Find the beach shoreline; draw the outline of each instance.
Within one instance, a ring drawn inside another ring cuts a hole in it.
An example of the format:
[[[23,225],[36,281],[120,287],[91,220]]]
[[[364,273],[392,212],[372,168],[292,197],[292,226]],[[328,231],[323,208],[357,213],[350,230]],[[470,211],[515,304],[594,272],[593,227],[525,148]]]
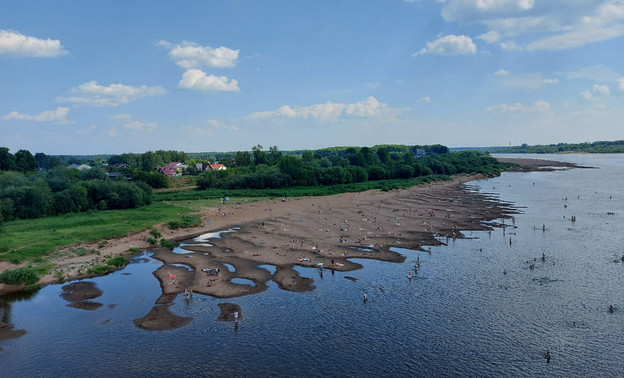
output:
[[[203,234],[238,229],[210,240],[213,247],[192,244],[184,248],[195,253],[181,255],[148,245],[149,229],[107,242],[107,246],[100,249],[100,255],[93,254],[53,260],[56,268],[38,281],[41,286],[98,276],[94,274],[86,274],[88,268],[105,261],[104,257],[129,256],[131,248],[154,251],[154,257],[166,264],[184,264],[192,267],[191,278],[183,277],[188,287],[178,287],[174,291],[178,294],[191,287],[196,292],[223,298],[234,297],[264,290],[267,282],[273,278],[266,269],[258,269],[257,265],[272,265],[280,268],[277,284],[285,290],[312,290],[312,282],[304,286],[292,266],[315,267],[346,272],[362,267],[351,258],[365,258],[399,262],[404,258],[398,253],[389,250],[394,247],[425,251],[422,246],[443,244],[441,238],[461,237],[461,231],[489,229],[484,222],[511,216],[518,211],[510,204],[503,203],[484,193],[474,193],[462,185],[467,182],[486,178],[480,175],[454,177],[451,181],[440,181],[401,190],[346,193],[323,197],[307,197],[255,202],[200,209],[201,227],[172,230],[164,226],[157,227],[165,239],[178,242],[187,241]],[[569,163],[531,159],[501,159],[503,161],[519,163],[522,171],[539,171],[546,167],[572,168]],[[22,291],[25,286],[0,284],[0,295]],[[233,277],[251,280],[255,285],[238,285],[228,284]],[[202,269],[221,269],[218,279],[208,277]],[[86,249],[96,250],[100,241],[79,245]],[[0,270],[17,268],[12,264],[3,260],[0,264]],[[236,267],[235,272],[230,272],[223,262]],[[155,273],[158,279],[163,281],[162,275]],[[64,279],[59,279],[60,270]]]

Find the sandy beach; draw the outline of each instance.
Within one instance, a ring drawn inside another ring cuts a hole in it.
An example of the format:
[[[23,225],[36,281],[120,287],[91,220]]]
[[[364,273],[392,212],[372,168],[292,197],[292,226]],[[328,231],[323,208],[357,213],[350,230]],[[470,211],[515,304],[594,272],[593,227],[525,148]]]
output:
[[[154,252],[153,257],[163,262],[162,266],[153,273],[160,283],[163,294],[156,302],[153,312],[134,322],[139,326],[150,329],[174,328],[187,323],[190,319],[177,317],[168,312],[168,306],[178,294],[188,291],[220,298],[229,298],[261,292],[268,288],[267,282],[273,280],[282,289],[292,291],[306,291],[315,289],[313,280],[301,277],[293,267],[299,266],[322,270],[329,274],[331,270],[348,271],[362,268],[356,259],[374,259],[393,262],[403,262],[405,257],[391,248],[396,247],[426,252],[427,246],[443,244],[454,238],[461,238],[464,230],[485,230],[493,227],[492,221],[513,216],[518,210],[485,194],[472,191],[462,183],[485,178],[481,176],[470,176],[401,190],[348,193],[324,197],[312,197],[253,202],[201,209],[202,226],[189,229],[171,230],[164,226],[158,227],[164,238],[182,243],[186,253],[175,253],[164,248],[154,248],[147,245],[148,230],[110,241],[100,254],[110,256],[127,255],[130,248],[135,247]],[[101,256],[89,255],[55,261],[58,265],[54,271],[40,280],[42,284],[59,282],[57,274],[59,269],[67,279],[87,278],[79,273],[102,260]],[[545,164],[541,161],[528,161],[523,170],[538,170]],[[21,289],[0,284],[0,294]],[[96,247],[98,242],[81,245],[87,249]],[[234,278],[247,280],[248,284],[231,282]],[[276,268],[273,274],[263,266],[270,265]],[[10,264],[3,262],[0,269],[11,268]],[[562,166],[555,162],[548,162],[547,166]],[[169,319],[163,324],[154,319]]]

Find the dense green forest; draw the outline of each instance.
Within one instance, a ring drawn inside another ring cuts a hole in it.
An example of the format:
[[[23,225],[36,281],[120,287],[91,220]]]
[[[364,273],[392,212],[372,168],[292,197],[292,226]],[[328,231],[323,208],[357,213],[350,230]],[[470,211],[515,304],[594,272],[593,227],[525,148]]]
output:
[[[584,143],[570,144],[564,143],[545,145],[538,145],[530,146],[526,144],[522,144],[521,146],[499,147],[486,149],[490,153],[565,153],[579,152],[586,153],[624,153],[624,143],[623,139],[618,141],[598,141],[591,143]]]
[[[153,188],[163,188],[181,177],[170,178],[156,171],[157,167],[173,162],[186,164],[181,178],[188,177],[187,185],[197,185],[198,190],[251,190],[302,187],[335,186],[372,181],[435,177],[463,174],[479,173],[489,176],[497,175],[508,167],[483,152],[471,151],[452,152],[442,145],[421,146],[386,145],[371,147],[337,147],[313,150],[282,152],[274,145],[266,152],[260,144],[248,151],[206,155],[202,157],[177,151],[151,151],[141,154],[125,154],[108,156],[68,157],[49,156],[39,153],[32,155],[29,151],[21,150],[12,155],[7,148],[0,148],[0,222],[21,218],[26,219],[86,211],[133,208],[151,204],[153,196]],[[199,172],[194,163],[213,162],[218,158],[227,170]],[[63,164],[88,164],[94,166],[82,169],[70,169]],[[109,175],[113,170],[119,174]]]

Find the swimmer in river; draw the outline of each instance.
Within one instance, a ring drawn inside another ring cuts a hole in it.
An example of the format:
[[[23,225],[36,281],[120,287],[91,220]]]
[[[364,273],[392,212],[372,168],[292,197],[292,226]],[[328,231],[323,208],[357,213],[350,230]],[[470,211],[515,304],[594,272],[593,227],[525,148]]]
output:
[[[548,349],[546,353],[546,359],[549,364],[551,357],[551,351]]]
[[[364,293],[363,299],[364,303],[367,303],[368,299],[367,293]]]
[[[614,307],[611,303],[611,305],[609,305],[609,312],[612,313],[614,312]]]

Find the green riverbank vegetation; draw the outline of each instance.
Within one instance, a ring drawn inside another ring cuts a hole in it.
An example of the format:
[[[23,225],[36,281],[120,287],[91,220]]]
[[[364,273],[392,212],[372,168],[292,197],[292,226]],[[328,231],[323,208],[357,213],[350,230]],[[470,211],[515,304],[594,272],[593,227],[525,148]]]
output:
[[[195,168],[196,162],[215,163],[200,155],[169,151],[114,155],[107,157],[86,157],[84,161],[71,157],[75,164],[88,162],[101,164],[81,171],[53,164],[68,158],[52,157],[21,150],[13,156],[6,148],[0,148],[0,259],[19,264],[20,271],[2,272],[1,281],[8,283],[20,278],[22,282],[29,282],[51,270],[61,250],[74,256],[82,254],[99,254],[98,249],[106,247],[106,240],[152,228],[148,242],[152,245],[172,246],[169,241],[161,238],[154,226],[163,225],[172,229],[198,226],[202,220],[193,212],[200,207],[217,206],[227,200],[235,204],[276,198],[329,195],[346,192],[401,189],[434,181],[448,179],[453,175],[481,174],[492,177],[509,168],[509,164],[501,163],[484,152],[471,151],[451,152],[444,146],[412,146],[390,145],[370,147],[336,147],[317,150],[282,152],[275,146],[265,152],[259,144],[247,152],[209,154],[210,158],[217,158],[227,169],[202,172]],[[178,174],[170,178],[154,170],[156,165],[168,163],[169,158],[187,166]],[[97,250],[66,247],[102,240]],[[113,164],[122,174],[111,177]],[[96,268],[104,272],[114,266],[107,265]],[[41,163],[49,164],[47,169]]]

